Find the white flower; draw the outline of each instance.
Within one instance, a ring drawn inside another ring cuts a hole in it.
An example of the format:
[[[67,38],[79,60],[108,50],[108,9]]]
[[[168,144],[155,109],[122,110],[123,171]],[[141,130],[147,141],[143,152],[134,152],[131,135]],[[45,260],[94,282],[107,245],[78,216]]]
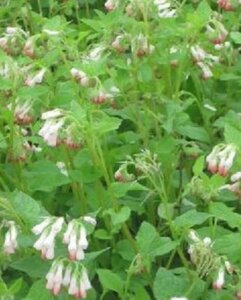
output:
[[[82,218],[85,222],[89,223],[94,226],[96,226],[97,223],[95,218],[94,218],[90,216],[83,216]]]
[[[72,276],[71,279],[70,284],[68,289],[68,293],[69,295],[73,295],[78,297],[79,292],[79,288],[77,284],[77,280],[76,276]]]
[[[195,45],[191,47],[191,53],[195,62],[203,61],[205,58],[207,54],[206,53],[199,45]]]
[[[44,75],[46,71],[46,69],[44,69],[40,70],[35,76],[28,76],[28,77],[25,82],[26,85],[30,87],[34,87],[37,84],[41,83],[43,80]]]
[[[35,225],[32,229],[32,232],[36,235],[38,235],[43,232],[44,229],[51,223],[52,219],[53,218],[48,217],[44,219],[44,221],[39,224]]]
[[[62,263],[60,262],[58,263],[54,262],[50,270],[46,276],[47,281],[46,288],[52,291],[53,295],[58,295],[61,289],[61,287],[63,279],[63,271],[64,267]]]
[[[56,165],[61,173],[62,174],[67,177],[68,177],[68,172],[66,168],[66,166],[64,162],[59,161],[59,162],[56,163]]]
[[[73,230],[70,237],[68,245],[68,248],[69,256],[71,260],[75,260],[76,259],[77,249],[77,234],[75,230]]]
[[[43,29],[43,32],[50,36],[56,36],[60,34],[60,32],[59,31],[55,31],[47,29]]]
[[[63,111],[60,109],[57,108],[43,113],[42,112],[41,119],[45,120],[55,118],[62,116],[63,116]]]
[[[209,66],[206,64],[202,62],[197,62],[197,64],[200,68],[202,71],[202,78],[205,79],[205,80],[210,78],[213,77],[213,74]]]
[[[64,234],[63,239],[63,243],[68,244],[70,242],[70,238],[73,230],[74,228],[74,224],[75,224],[74,220],[73,220],[69,222],[67,228],[66,232]]]
[[[209,110],[214,112],[218,111],[217,110],[215,107],[208,104],[204,104],[204,107]]]
[[[68,266],[65,271],[64,278],[63,276],[62,284],[67,287],[70,283],[72,275],[72,269],[71,265],[68,265]]]
[[[190,230],[188,237],[194,242],[199,242],[200,240],[200,239],[197,234],[194,230]]]
[[[87,234],[85,229],[82,225],[80,228],[79,237],[78,245],[84,250],[86,250],[88,247]]]
[[[38,134],[43,137],[44,141],[50,146],[55,146],[57,145],[58,135],[60,129],[64,124],[64,120],[63,118],[59,120],[52,120],[54,119],[46,120],[46,121],[44,125],[40,130]]]
[[[213,283],[213,288],[217,290],[223,289],[222,288],[225,282],[225,273],[223,268],[222,266],[219,270],[218,275],[216,279]]]
[[[230,178],[232,182],[240,181],[241,179],[241,171],[235,173],[230,177],[232,178]]]
[[[117,8],[119,3],[119,1],[117,0],[107,0],[104,5],[107,11],[111,11]]]
[[[14,221],[7,221],[5,224],[9,229],[5,235],[5,238],[3,248],[4,253],[8,255],[15,253],[16,250],[18,246],[17,241],[17,237],[18,233],[16,225]]]
[[[60,217],[56,218],[49,218],[49,222],[48,219],[37,225],[31,230],[37,235],[41,234],[38,240],[35,242],[33,247],[37,250],[41,251],[41,254],[42,258],[47,259],[53,259],[54,255],[55,239],[57,235],[61,230],[64,222],[64,218]]]

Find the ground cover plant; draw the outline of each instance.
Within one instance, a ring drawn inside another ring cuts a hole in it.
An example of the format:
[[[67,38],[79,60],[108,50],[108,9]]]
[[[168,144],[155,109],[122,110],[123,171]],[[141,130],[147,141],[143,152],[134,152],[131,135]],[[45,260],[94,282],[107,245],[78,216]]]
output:
[[[238,0],[173,1],[169,0],[109,0],[105,1],[83,0],[1,0],[0,5],[0,212],[1,265],[0,299],[48,300],[55,299],[160,300],[241,299],[241,84],[241,34],[240,30],[241,4]]]

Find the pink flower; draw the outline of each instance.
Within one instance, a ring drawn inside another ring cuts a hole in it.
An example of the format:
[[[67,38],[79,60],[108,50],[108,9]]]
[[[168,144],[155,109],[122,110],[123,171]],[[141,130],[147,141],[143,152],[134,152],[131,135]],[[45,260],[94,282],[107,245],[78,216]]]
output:
[[[46,69],[44,69],[40,70],[35,76],[28,76],[28,77],[25,82],[25,86],[26,85],[30,87],[34,87],[37,84],[41,83],[43,80],[44,75],[46,71]]]
[[[18,246],[17,241],[17,237],[18,233],[16,225],[14,221],[7,221],[5,224],[9,229],[5,235],[5,238],[3,248],[4,253],[8,255],[15,253],[16,250]]]
[[[222,266],[219,270],[216,280],[213,283],[213,289],[217,290],[221,290],[225,282],[225,277],[224,279],[225,273],[223,268]]]

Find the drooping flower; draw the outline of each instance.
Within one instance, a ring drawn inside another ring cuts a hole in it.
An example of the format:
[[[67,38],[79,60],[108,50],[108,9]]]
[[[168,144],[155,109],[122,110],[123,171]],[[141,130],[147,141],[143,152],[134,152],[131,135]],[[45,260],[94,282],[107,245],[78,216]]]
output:
[[[73,220],[68,223],[67,229],[64,234],[63,239],[63,243],[67,244],[68,246],[69,258],[72,260],[81,260],[85,258],[84,250],[86,250],[88,246],[87,233],[83,223],[78,220]],[[89,216],[87,219],[85,216],[81,218],[87,222],[89,222],[88,221],[95,225],[97,223],[94,223],[93,218],[91,220]]]
[[[17,99],[16,102],[16,104],[14,108],[14,115],[15,123],[19,125],[27,125],[33,122],[33,118],[29,113],[32,107],[32,103],[29,101],[28,100],[22,103]],[[12,108],[12,105],[8,105],[8,107],[11,111]]]
[[[217,290],[221,290],[225,282],[225,272],[223,267],[221,267],[218,272],[216,280],[213,283],[213,289]]]
[[[161,18],[171,18],[176,17],[176,9],[172,8],[172,7],[171,3],[167,0],[154,0],[154,3],[157,7],[158,12],[158,16]]]
[[[46,74],[46,70],[44,67],[43,69],[38,72],[38,73],[33,76],[32,75],[27,77],[27,79],[25,81],[25,85],[30,86],[28,87],[33,87],[37,84],[38,84],[42,83],[44,76],[45,72]]]
[[[42,258],[47,259],[53,259],[54,257],[55,239],[57,235],[61,230],[64,223],[64,218],[62,217],[49,217],[44,220],[44,221],[37,225],[32,229],[33,231],[36,235],[40,235],[39,239],[34,243],[34,248],[37,250],[41,251],[41,254]]]
[[[58,261],[53,263],[49,271],[46,276],[47,281],[46,288],[52,291],[53,295],[57,295],[60,293],[63,280],[63,276],[64,266],[62,262],[58,262]]]
[[[215,173],[218,172],[220,176],[226,176],[228,172],[228,170],[232,167],[234,159],[236,154],[236,150],[234,146],[232,144],[226,145],[221,144],[216,146],[215,146],[210,154],[206,157],[206,161],[208,164],[208,169],[211,173]]]
[[[112,11],[116,9],[117,8],[119,4],[119,0],[107,0],[104,5],[106,10],[108,11]]]
[[[65,120],[63,116],[63,112],[59,109],[53,109],[55,110],[48,111],[42,114],[42,119],[46,121],[45,122],[43,126],[39,131],[38,134],[43,137],[44,141],[50,146],[54,146],[53,147],[57,145],[58,139],[59,131],[64,124]]]
[[[3,246],[3,250],[6,255],[14,254],[18,246],[17,239],[18,234],[18,230],[15,222],[13,221],[6,221],[5,223],[4,221],[4,226],[8,227],[8,231],[6,232]]]

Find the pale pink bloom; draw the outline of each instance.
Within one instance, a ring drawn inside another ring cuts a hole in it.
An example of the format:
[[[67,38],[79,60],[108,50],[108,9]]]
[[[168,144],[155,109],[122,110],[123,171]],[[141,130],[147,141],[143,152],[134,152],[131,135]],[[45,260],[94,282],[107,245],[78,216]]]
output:
[[[225,273],[223,268],[222,266],[219,270],[218,275],[216,279],[213,283],[213,289],[217,290],[221,290],[225,282]]]
[[[80,247],[84,250],[88,248],[87,234],[85,229],[82,225],[80,228],[79,236],[79,240],[78,243],[79,247]]]
[[[78,296],[79,292],[79,288],[77,284],[77,279],[75,275],[76,274],[72,275],[68,290],[68,294],[71,295]]]
[[[69,256],[71,260],[76,260],[77,250],[78,246],[77,248],[77,235],[76,231],[73,231],[70,237],[70,240],[68,244],[68,248]]]
[[[241,171],[235,173],[230,177],[232,178],[230,178],[232,182],[240,181],[241,179]]]
[[[67,268],[66,268],[64,276],[62,282],[63,286],[67,287],[70,283],[72,276],[72,268],[69,264]]]
[[[76,260],[78,260],[79,261],[84,259],[85,258],[85,254],[83,250],[83,248],[78,245],[77,251],[76,254]]]
[[[206,64],[202,62],[197,62],[197,64],[200,68],[202,72],[202,78],[206,80],[214,76],[213,75],[213,74],[209,66]]]
[[[46,276],[47,281],[46,288],[52,291],[53,295],[58,295],[61,289],[61,287],[63,279],[63,264],[54,262],[50,270]]]
[[[111,11],[117,8],[119,3],[119,1],[117,0],[107,0],[104,5],[107,11]]]
[[[14,221],[7,221],[5,225],[6,225],[9,229],[5,235],[5,238],[3,246],[3,250],[5,254],[9,255],[15,253],[16,250],[18,246],[17,241],[17,237],[18,233],[16,225]]]
[[[40,130],[38,134],[43,137],[44,141],[50,146],[56,146],[57,144],[59,131],[64,124],[64,120],[63,118],[59,120],[50,119],[46,120],[45,124],[44,125]]]
[[[32,232],[36,235],[38,235],[42,233],[45,228],[49,225],[50,225],[50,224],[52,220],[52,218],[48,217],[43,220],[45,221],[43,221],[39,224],[35,225],[32,229]]]
[[[42,112],[41,119],[46,120],[61,117],[59,116],[63,116],[63,111],[60,109],[57,108],[43,113]]]
[[[195,62],[199,62],[204,60],[206,57],[207,53],[198,45],[195,45],[191,47],[191,53]]]
[[[25,84],[30,87],[34,87],[37,84],[41,83],[43,80],[44,75],[46,71],[46,69],[43,69],[39,71],[36,75],[32,77],[33,76],[30,76],[26,79]]]
[[[74,230],[74,224],[75,224],[74,220],[73,220],[69,222],[67,228],[66,232],[64,234],[63,239],[63,243],[68,244],[70,242],[70,238],[73,230]]]

